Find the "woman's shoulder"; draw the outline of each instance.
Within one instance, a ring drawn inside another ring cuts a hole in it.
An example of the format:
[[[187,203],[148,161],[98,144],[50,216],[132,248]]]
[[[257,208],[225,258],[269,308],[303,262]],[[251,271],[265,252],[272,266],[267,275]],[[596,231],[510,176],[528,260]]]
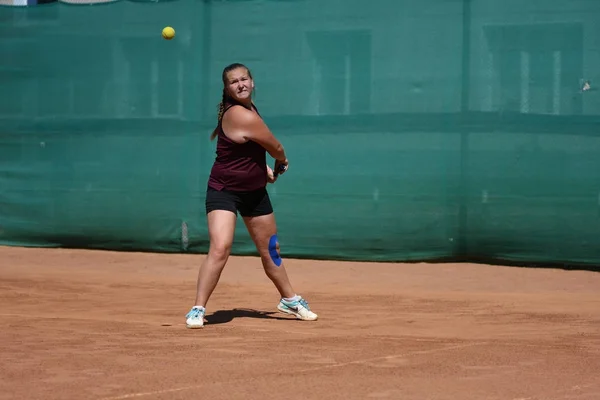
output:
[[[227,108],[228,119],[233,119],[237,122],[241,124],[254,123],[261,119],[258,114],[258,110],[255,112],[239,104],[234,104]]]

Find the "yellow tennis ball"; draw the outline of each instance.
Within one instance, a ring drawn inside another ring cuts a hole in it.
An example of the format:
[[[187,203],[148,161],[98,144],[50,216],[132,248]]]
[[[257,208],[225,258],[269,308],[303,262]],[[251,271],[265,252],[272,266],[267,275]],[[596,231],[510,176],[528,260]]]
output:
[[[162,31],[162,35],[164,39],[169,40],[171,40],[175,35],[175,30],[171,27],[165,27]]]

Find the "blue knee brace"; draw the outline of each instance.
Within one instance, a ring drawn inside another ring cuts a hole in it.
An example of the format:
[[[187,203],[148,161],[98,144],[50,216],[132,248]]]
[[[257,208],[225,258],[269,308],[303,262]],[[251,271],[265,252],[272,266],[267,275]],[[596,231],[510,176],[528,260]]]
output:
[[[275,234],[270,238],[269,243],[269,253],[272,260],[277,267],[281,266],[282,260],[278,251],[277,246],[278,242],[277,241],[277,235]]]

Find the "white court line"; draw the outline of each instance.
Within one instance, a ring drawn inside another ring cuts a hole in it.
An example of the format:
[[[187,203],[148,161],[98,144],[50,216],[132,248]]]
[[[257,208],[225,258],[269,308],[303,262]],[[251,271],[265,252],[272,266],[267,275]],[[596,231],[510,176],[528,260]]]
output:
[[[300,370],[295,372],[306,372],[319,370],[331,368],[336,368],[356,364],[361,364],[369,362],[384,360],[390,360],[398,358],[403,357],[422,354],[428,354],[465,348],[477,346],[487,344],[487,342],[481,342],[475,343],[452,346],[441,348],[426,350],[416,351],[392,355],[390,355],[372,358],[347,362],[326,365]]]
[[[134,398],[161,394],[170,393],[199,388],[202,385],[196,385],[194,386],[190,386],[172,389],[168,389],[149,392],[143,392],[123,395],[114,397],[104,398],[101,400],[120,400]]]
[[[487,344],[487,342],[482,342],[478,343],[473,343],[469,344],[452,346],[441,348],[428,350],[416,351],[399,354],[346,362],[306,369],[295,371],[296,373],[301,372],[307,372],[330,368],[336,368],[354,364],[360,364],[373,361],[384,360],[421,354],[428,354],[477,346],[480,345]],[[122,400],[162,394],[171,393],[200,388],[206,385],[196,385],[191,386],[147,392],[134,393],[113,397],[102,398],[101,400]],[[218,384],[225,383],[230,384],[236,381],[246,381],[249,379],[243,378],[243,379],[223,381],[224,382],[214,382],[211,384]]]
[[[570,392],[576,391],[580,391],[583,389],[588,389],[600,385],[598,382],[593,382],[593,383],[581,385],[575,385],[567,389],[563,389],[553,394],[560,395],[571,397]],[[536,395],[531,397],[519,397],[511,400],[531,400],[540,399]],[[582,393],[575,396],[579,397],[582,395],[586,396],[589,395],[597,393]]]

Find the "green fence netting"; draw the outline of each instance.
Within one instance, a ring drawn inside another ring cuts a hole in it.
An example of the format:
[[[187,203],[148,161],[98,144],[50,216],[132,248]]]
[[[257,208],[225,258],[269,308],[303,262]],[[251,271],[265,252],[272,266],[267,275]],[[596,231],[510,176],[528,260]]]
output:
[[[269,188],[276,212],[283,256],[391,261],[454,258],[533,262],[600,264],[600,92],[596,91],[600,61],[600,3],[596,0],[525,2],[518,0],[343,1],[119,1],[92,5],[79,1],[33,5],[25,0],[0,0],[0,244],[205,253],[208,243],[203,198],[216,144],[208,140],[215,123],[222,67],[240,61],[251,67],[257,86],[256,102],[270,127],[286,147],[290,160],[290,171]],[[240,222],[233,253],[250,255],[255,249]],[[167,42],[160,35],[164,26],[175,27],[176,38]]]

